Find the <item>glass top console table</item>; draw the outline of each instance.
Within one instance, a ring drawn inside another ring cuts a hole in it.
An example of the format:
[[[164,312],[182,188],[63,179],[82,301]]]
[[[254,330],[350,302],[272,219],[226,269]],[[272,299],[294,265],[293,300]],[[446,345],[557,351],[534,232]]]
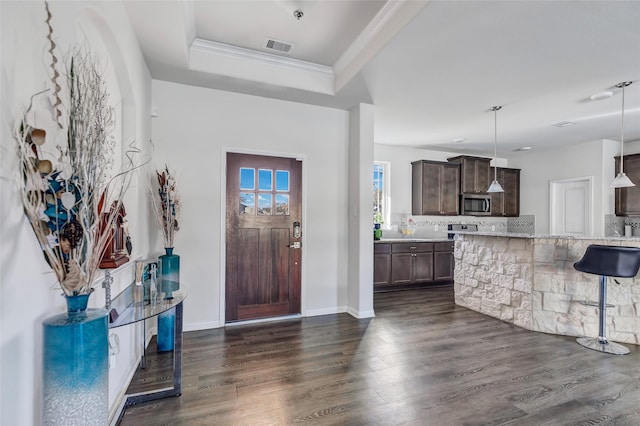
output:
[[[121,327],[150,319],[175,307],[174,345],[173,356],[173,386],[142,392],[125,395],[125,399],[118,418],[118,423],[127,408],[140,403],[173,396],[180,396],[182,387],[182,364],[183,302],[187,295],[187,291],[183,284],[172,282],[161,284],[160,279],[157,284],[158,292],[155,300],[150,300],[149,281],[145,281],[142,285],[132,284],[112,300],[109,316],[109,329]],[[146,368],[146,338],[143,338],[143,353],[141,363],[141,368]]]

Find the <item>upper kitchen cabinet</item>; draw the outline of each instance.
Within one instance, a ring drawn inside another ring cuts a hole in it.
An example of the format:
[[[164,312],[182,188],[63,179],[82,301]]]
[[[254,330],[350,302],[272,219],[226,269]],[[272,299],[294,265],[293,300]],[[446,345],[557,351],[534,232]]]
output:
[[[506,168],[497,168],[497,179],[504,189],[504,193],[491,193],[491,216],[518,217],[520,213],[520,169]],[[494,169],[492,166],[491,171],[493,177]]]
[[[621,216],[640,215],[640,186],[621,188],[615,188],[615,216]],[[631,181],[637,185],[640,185],[640,154],[624,155],[624,171]],[[615,157],[615,173],[618,174],[620,170],[620,156]]]
[[[458,156],[447,159],[450,162],[455,163],[460,165],[460,193],[486,193],[490,183],[490,178],[489,174],[490,168],[490,163],[491,159],[482,157],[464,156]]]
[[[412,163],[412,215],[457,215],[459,210],[459,196],[460,178],[459,165],[455,163],[451,163],[435,161],[421,160]]]

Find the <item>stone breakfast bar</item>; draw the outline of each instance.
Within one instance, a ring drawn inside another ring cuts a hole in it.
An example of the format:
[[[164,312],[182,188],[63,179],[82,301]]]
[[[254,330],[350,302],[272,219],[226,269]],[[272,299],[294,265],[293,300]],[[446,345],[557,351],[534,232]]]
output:
[[[459,305],[530,330],[560,335],[598,337],[598,308],[580,303],[586,301],[598,302],[599,294],[598,276],[580,272],[574,269],[573,264],[582,258],[588,245],[593,244],[640,247],[640,238],[548,236],[510,233],[456,232],[454,255],[455,260],[454,281],[455,303]],[[607,337],[612,341],[640,344],[640,277],[628,278],[617,278],[618,286],[611,277],[607,284],[607,303],[616,306],[607,308]]]

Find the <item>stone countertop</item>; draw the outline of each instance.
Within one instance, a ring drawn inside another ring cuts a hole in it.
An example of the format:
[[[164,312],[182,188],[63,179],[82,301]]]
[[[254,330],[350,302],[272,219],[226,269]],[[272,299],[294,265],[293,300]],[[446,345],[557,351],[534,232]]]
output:
[[[612,236],[584,236],[562,235],[540,234],[521,233],[501,232],[475,231],[455,231],[455,234],[467,235],[486,236],[496,237],[515,238],[549,239],[585,240],[597,240],[618,241],[622,242],[627,241],[636,243],[640,241],[640,237],[634,236],[635,237]]]
[[[423,238],[405,238],[399,237],[401,238],[383,238],[380,240],[374,240],[374,243],[406,243],[427,242],[452,242],[454,241],[445,237]]]

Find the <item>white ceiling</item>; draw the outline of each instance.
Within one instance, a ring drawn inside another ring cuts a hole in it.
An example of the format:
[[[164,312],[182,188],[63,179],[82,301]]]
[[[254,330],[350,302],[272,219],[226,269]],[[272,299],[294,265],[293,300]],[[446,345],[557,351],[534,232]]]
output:
[[[375,142],[411,146],[479,155],[493,155],[494,115],[489,109],[496,104],[504,107],[498,113],[498,156],[527,155],[513,150],[527,145],[537,150],[601,139],[621,140],[621,90],[613,86],[621,81],[634,81],[625,92],[625,141],[640,140],[640,1],[478,1],[294,0],[136,1],[124,1],[153,78],[162,80],[346,109],[361,101],[375,104]],[[288,55],[263,49],[266,37],[295,45]],[[590,101],[590,95],[609,90],[614,94],[606,100]],[[577,123],[560,129],[551,125],[565,120]],[[305,13],[299,21],[293,16],[296,9]]]

